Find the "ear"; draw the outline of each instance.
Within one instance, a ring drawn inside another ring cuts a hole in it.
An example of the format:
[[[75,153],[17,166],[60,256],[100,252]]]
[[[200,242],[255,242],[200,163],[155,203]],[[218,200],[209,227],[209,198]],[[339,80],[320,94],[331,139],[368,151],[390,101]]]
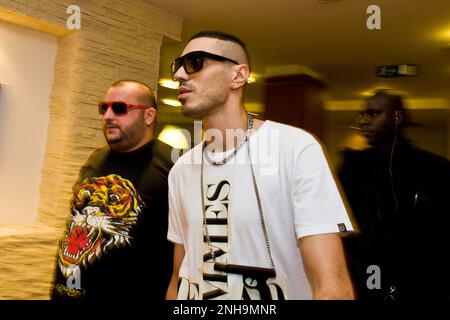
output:
[[[404,119],[404,115],[402,111],[398,110],[396,110],[395,113],[394,117],[395,125],[398,126],[402,124]]]
[[[242,65],[235,66],[235,71],[232,79],[231,86],[232,89],[237,89],[241,87],[246,86],[245,85],[250,74],[249,66],[245,64],[240,64]]]
[[[144,112],[144,116],[145,124],[148,126],[150,126],[155,120],[157,112],[155,108],[151,107],[152,108],[145,109]]]

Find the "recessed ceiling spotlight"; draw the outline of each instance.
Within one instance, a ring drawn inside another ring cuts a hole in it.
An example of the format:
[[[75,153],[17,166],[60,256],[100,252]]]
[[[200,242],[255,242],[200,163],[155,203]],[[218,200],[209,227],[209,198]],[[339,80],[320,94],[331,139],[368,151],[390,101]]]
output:
[[[166,88],[173,89],[178,89],[179,85],[179,83],[178,81],[174,81],[170,79],[160,79],[159,82],[160,85]]]
[[[162,99],[161,101],[165,104],[171,106],[177,107],[181,107],[181,102],[177,100],[173,99]]]
[[[252,83],[256,82],[256,77],[253,75],[251,73],[247,80],[247,83],[251,84]]]

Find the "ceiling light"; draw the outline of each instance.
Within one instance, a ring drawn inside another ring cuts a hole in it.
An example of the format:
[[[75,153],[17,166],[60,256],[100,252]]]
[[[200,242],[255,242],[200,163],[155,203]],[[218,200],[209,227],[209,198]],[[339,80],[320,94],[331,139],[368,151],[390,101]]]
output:
[[[361,95],[366,97],[370,97],[374,95],[379,91],[384,91],[389,94],[393,94],[402,96],[406,96],[409,94],[405,91],[393,89],[389,87],[376,87],[369,90],[362,92]]]
[[[170,79],[160,79],[159,84],[164,87],[166,88],[173,89],[178,89],[179,85],[179,83],[178,81],[174,81]]]
[[[254,74],[250,74],[250,75],[247,80],[248,83],[250,84],[256,82],[256,78]]]
[[[450,37],[450,26],[446,26],[445,28],[440,28],[440,29],[433,32],[433,37],[434,39],[445,43],[449,41]]]
[[[388,91],[393,90],[389,87],[384,87],[378,86],[365,91],[361,93],[362,96],[369,97],[373,96],[376,92],[384,90]]]
[[[175,126],[165,126],[161,132],[158,137],[158,139],[170,145],[175,148],[183,149],[187,149],[190,147],[189,144],[188,140],[185,135],[181,129]]]
[[[177,107],[181,107],[181,102],[177,100],[173,99],[162,99],[161,101],[165,104],[171,106]]]

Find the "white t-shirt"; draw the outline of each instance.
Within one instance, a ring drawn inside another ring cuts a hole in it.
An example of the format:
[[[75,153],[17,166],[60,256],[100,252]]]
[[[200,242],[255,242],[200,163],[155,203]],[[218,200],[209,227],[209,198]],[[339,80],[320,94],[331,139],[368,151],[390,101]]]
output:
[[[266,121],[250,138],[251,154],[268,237],[277,277],[269,279],[254,277],[247,270],[243,275],[238,272],[227,273],[214,270],[214,263],[209,255],[211,246],[206,242],[200,188],[202,145],[198,145],[181,157],[173,167],[169,175],[169,221],[168,240],[184,245],[185,253],[179,275],[181,282],[178,294],[179,299],[236,299],[264,297],[261,292],[267,289],[273,298],[302,299],[312,299],[312,293],[306,275],[296,239],[309,235],[349,231],[353,229],[321,146],[312,135],[300,129],[270,121]],[[212,246],[216,252],[216,261],[234,265],[271,268],[252,178],[248,155],[247,146],[243,145],[234,157],[221,166],[212,165],[204,159],[204,187],[207,227]],[[262,279],[268,284],[261,290],[254,287]],[[211,154],[214,159],[223,158],[226,154]]]

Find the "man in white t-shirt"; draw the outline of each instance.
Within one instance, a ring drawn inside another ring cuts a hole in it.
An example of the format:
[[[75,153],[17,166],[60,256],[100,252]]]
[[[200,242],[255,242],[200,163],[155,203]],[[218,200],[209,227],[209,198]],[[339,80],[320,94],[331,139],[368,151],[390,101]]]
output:
[[[177,161],[169,175],[169,224],[168,239],[175,243],[173,275],[166,295],[168,299],[352,299],[354,295],[344,256],[340,235],[353,229],[320,144],[309,134],[302,130],[270,121],[259,121],[245,111],[243,99],[245,86],[250,73],[248,56],[244,45],[238,38],[224,33],[206,31],[194,35],[185,48],[182,56],[176,59],[172,65],[173,78],[180,82],[179,93],[183,114],[203,121],[204,141],[185,154]]]

